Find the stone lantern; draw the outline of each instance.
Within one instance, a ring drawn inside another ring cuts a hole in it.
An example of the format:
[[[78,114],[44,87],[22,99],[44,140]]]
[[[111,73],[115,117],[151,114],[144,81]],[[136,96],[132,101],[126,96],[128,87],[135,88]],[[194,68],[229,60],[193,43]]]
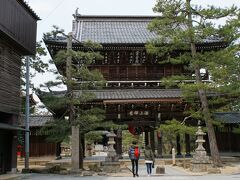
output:
[[[108,143],[108,147],[107,156],[105,159],[105,161],[110,162],[114,162],[118,161],[118,158],[115,150],[113,146],[114,146],[115,142],[114,138],[116,137],[116,134],[112,132],[114,131],[112,129],[111,132],[106,135],[109,139]]]
[[[101,167],[102,165],[103,171],[104,171],[108,173],[115,173],[120,171],[120,164],[119,159],[115,150],[113,146],[114,146],[115,142],[114,138],[116,137],[116,134],[113,133],[113,130],[111,130],[111,132],[106,135],[109,138],[108,145],[107,157],[106,157],[104,162],[101,162]]]
[[[191,171],[196,172],[203,172],[207,171],[207,169],[210,165],[209,155],[208,157],[205,148],[203,146],[204,141],[205,143],[204,136],[205,135],[207,134],[203,132],[200,125],[199,127],[198,125],[198,129],[196,133],[197,138],[196,143],[197,143],[197,147],[195,151],[195,153],[191,162]]]

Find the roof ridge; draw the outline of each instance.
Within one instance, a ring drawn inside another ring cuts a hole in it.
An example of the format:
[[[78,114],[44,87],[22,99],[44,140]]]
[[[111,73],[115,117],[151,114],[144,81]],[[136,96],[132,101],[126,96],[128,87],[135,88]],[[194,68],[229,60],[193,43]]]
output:
[[[143,19],[133,19],[129,20],[125,19],[126,20],[122,19],[79,19],[75,21],[82,22],[151,22],[152,19],[145,20]]]
[[[72,15],[76,18],[120,18],[118,17],[123,18],[149,18],[158,17],[162,17],[158,15],[88,15],[78,14],[74,14]]]
[[[122,91],[182,91],[179,89],[101,89],[97,90],[98,89],[94,90],[85,90],[89,92],[89,91],[92,92],[90,91],[94,92],[98,91],[99,92],[105,92],[103,91],[107,92],[106,91],[110,92],[113,91],[111,92]],[[78,91],[77,89],[76,91]]]

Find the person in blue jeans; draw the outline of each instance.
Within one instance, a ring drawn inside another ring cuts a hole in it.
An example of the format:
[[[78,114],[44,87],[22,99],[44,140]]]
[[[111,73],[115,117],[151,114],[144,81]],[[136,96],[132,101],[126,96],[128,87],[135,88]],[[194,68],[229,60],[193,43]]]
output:
[[[145,162],[147,169],[148,176],[151,176],[152,172],[152,168],[155,161],[154,153],[152,151],[150,146],[148,144],[145,148],[144,154],[145,156]]]
[[[132,165],[132,169],[133,177],[138,176],[136,177],[140,176],[138,174],[138,162],[140,155],[140,150],[138,146],[136,141],[133,141],[131,147],[130,147],[128,152],[130,160],[131,160]]]

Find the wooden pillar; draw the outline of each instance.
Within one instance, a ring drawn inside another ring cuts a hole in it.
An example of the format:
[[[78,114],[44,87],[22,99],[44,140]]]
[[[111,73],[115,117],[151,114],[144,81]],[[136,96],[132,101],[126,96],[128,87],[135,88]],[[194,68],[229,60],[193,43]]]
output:
[[[10,136],[11,136],[11,142],[8,142],[12,145],[10,145],[11,149],[11,152],[8,152],[12,155],[10,157],[11,159],[12,160],[8,162],[11,163],[10,168],[11,173],[17,173],[17,152],[16,154],[17,148],[17,142],[18,144],[17,135],[17,131],[12,131]],[[13,125],[16,125],[18,121],[18,116],[16,115],[11,115],[11,116],[8,121],[9,122]]]
[[[115,139],[116,145],[116,152],[119,158],[122,159],[122,129],[119,129],[114,132],[116,135],[117,135]]]
[[[0,154],[4,156],[2,158],[3,164],[2,164],[3,166],[3,171],[4,173],[9,172],[12,170],[12,168],[11,170],[13,164],[15,163],[11,161],[14,156],[14,148],[12,146],[13,141],[13,137],[12,132],[6,131],[6,135],[5,133],[3,137],[5,139],[1,139],[3,140],[3,147],[1,142],[1,145],[3,149],[3,153]],[[15,156],[16,154],[16,148],[15,150]]]
[[[155,147],[154,134],[154,130],[151,130],[150,133],[150,145],[153,152],[155,152]]]
[[[145,130],[142,134],[142,144],[144,150],[146,145],[145,142]]]
[[[180,137],[179,133],[176,138],[177,150],[177,156],[182,156],[181,151]]]
[[[185,134],[185,142],[186,148],[185,146],[186,150],[186,154],[185,157],[191,157],[191,155],[190,150],[191,152],[190,145],[190,135],[189,134]]]
[[[157,153],[158,157],[163,157],[162,153],[163,145],[162,138],[163,134],[161,132],[157,132],[157,142],[158,140],[157,147]]]
[[[85,151],[86,153],[85,146],[85,135],[83,134],[81,134],[81,139],[82,149],[82,153],[83,157],[86,157]]]
[[[56,159],[60,159],[61,157],[61,142],[57,142],[59,143],[56,143]]]
[[[149,145],[149,132],[145,132],[145,144],[146,146]]]
[[[17,133],[15,130],[12,134],[14,135],[12,135],[12,139],[11,154],[11,171],[12,173],[16,173],[17,171],[17,157],[16,153],[17,147]]]
[[[228,135],[228,151],[231,152],[232,152],[232,142],[235,142],[233,141],[232,141],[233,133],[232,132],[233,128],[231,124],[229,125],[228,126],[228,133],[227,131]]]

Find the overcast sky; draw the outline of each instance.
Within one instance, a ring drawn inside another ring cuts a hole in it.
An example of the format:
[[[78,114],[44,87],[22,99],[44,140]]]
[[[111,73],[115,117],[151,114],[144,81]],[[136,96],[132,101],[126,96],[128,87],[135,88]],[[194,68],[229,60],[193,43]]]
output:
[[[38,23],[38,30],[37,41],[41,40],[43,33],[51,31],[54,24],[63,29],[67,32],[71,31],[73,18],[72,16],[77,8],[79,8],[78,13],[85,15],[155,15],[152,11],[156,0],[25,0],[37,14],[41,19]],[[194,4],[202,5],[204,6],[209,4],[223,7],[230,6],[234,4],[240,7],[240,0],[193,0]],[[39,74],[34,80],[35,87],[41,83],[45,82],[49,80],[49,75]],[[50,59],[49,56],[44,59]]]

